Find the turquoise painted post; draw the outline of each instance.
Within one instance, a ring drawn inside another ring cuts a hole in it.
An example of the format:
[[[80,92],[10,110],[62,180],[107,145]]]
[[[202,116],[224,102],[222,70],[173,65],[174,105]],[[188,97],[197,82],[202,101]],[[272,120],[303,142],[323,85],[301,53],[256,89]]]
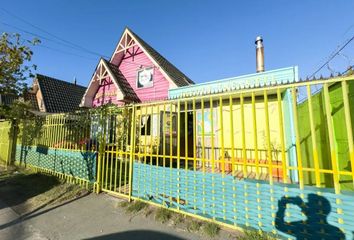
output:
[[[284,120],[285,140],[287,156],[287,158],[289,162],[289,166],[296,167],[297,167],[296,143],[296,139],[293,114],[292,109],[293,100],[292,102],[292,100],[291,89],[287,89],[284,94],[283,97],[283,106]],[[289,170],[289,176],[292,182],[298,182],[298,174],[296,170]]]

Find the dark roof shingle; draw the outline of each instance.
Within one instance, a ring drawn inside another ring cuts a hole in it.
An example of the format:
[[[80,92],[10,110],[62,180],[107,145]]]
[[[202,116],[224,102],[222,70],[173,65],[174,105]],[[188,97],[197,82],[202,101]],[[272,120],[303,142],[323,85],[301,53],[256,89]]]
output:
[[[24,95],[24,100],[29,102],[31,106],[31,109],[35,111],[39,111],[39,106],[37,100],[36,94],[32,92],[26,92]]]
[[[86,88],[82,86],[72,83],[46,76],[45,75],[37,74],[38,85],[39,85],[43,98],[44,104],[46,108],[46,112],[55,113],[74,112],[72,111],[78,110],[81,100],[85,92]]]
[[[129,100],[133,102],[140,102],[140,100],[135,92],[117,66],[104,59],[103,60],[104,62],[109,69],[112,73],[114,75],[115,79],[116,82],[123,94],[125,98],[125,99]]]
[[[169,76],[174,82],[178,87],[179,87],[190,85],[195,83],[183,73],[176,67],[160,54],[153,48],[142,39],[139,36],[129,29],[128,29],[131,33],[147,52]]]

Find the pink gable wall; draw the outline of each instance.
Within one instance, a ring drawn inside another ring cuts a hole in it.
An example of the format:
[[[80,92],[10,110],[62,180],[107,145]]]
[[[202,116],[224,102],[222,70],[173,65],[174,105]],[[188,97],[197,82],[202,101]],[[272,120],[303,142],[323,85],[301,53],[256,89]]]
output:
[[[117,95],[116,93],[117,89],[113,82],[108,78],[107,77],[106,81],[102,81],[102,82],[99,88],[96,93],[94,98],[92,104],[93,107],[97,107],[108,103],[112,103],[117,105],[121,105],[122,104],[121,102],[117,100]]]
[[[144,67],[151,67],[155,65],[152,62],[141,49],[137,49],[136,46],[130,48],[129,52],[136,52],[135,56],[131,56],[127,53],[124,57],[119,67],[120,70],[127,80],[141,101],[142,102],[158,100],[166,99],[168,95],[169,82],[163,75],[159,69],[155,66],[154,70],[153,79],[153,86],[145,88],[137,88],[137,72],[140,68],[140,64]]]

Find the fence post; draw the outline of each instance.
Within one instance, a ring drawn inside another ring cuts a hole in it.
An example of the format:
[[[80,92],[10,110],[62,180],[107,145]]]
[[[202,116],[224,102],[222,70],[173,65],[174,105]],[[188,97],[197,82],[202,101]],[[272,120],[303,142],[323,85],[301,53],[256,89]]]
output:
[[[100,113],[99,119],[98,123],[102,129],[101,128],[101,133],[98,139],[98,156],[97,165],[96,184],[96,188],[95,190],[97,194],[100,192],[102,186],[101,185],[101,180],[102,158],[102,154],[104,154],[104,150],[103,145],[104,147],[105,131],[105,123],[103,119],[103,117],[102,110]]]
[[[135,131],[136,125],[135,112],[135,108],[136,107],[132,106],[131,126],[130,143],[130,152],[129,171],[129,203],[131,200],[132,192],[133,176],[132,178],[133,172],[133,168],[135,148],[135,139],[136,129]]]

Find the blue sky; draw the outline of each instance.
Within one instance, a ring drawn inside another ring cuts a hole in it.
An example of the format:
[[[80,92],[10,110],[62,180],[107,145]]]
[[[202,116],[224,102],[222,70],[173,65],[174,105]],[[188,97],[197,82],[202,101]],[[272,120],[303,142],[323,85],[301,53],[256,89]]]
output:
[[[265,64],[266,70],[298,65],[301,78],[312,74],[338,46],[354,35],[354,1],[337,0],[329,1],[283,1],[279,0],[269,1],[254,0],[250,1],[189,1],[185,0],[173,1],[112,1],[85,1],[81,0],[25,1],[2,1],[0,8],[0,32],[19,32],[27,39],[34,37],[13,27],[15,27],[53,39],[53,37],[4,12],[2,8],[55,35],[92,51],[107,56],[111,55],[125,26],[130,28],[196,82],[202,82],[241,75],[255,72],[255,57],[254,40],[257,35],[263,35],[265,47]],[[38,72],[47,75],[72,82],[75,75],[80,84],[87,86],[100,56],[70,48],[42,38],[42,45],[34,48],[33,62],[38,65]],[[354,65],[354,40],[328,66],[337,72],[343,72],[347,65]],[[325,67],[321,74],[329,75],[330,71]]]

